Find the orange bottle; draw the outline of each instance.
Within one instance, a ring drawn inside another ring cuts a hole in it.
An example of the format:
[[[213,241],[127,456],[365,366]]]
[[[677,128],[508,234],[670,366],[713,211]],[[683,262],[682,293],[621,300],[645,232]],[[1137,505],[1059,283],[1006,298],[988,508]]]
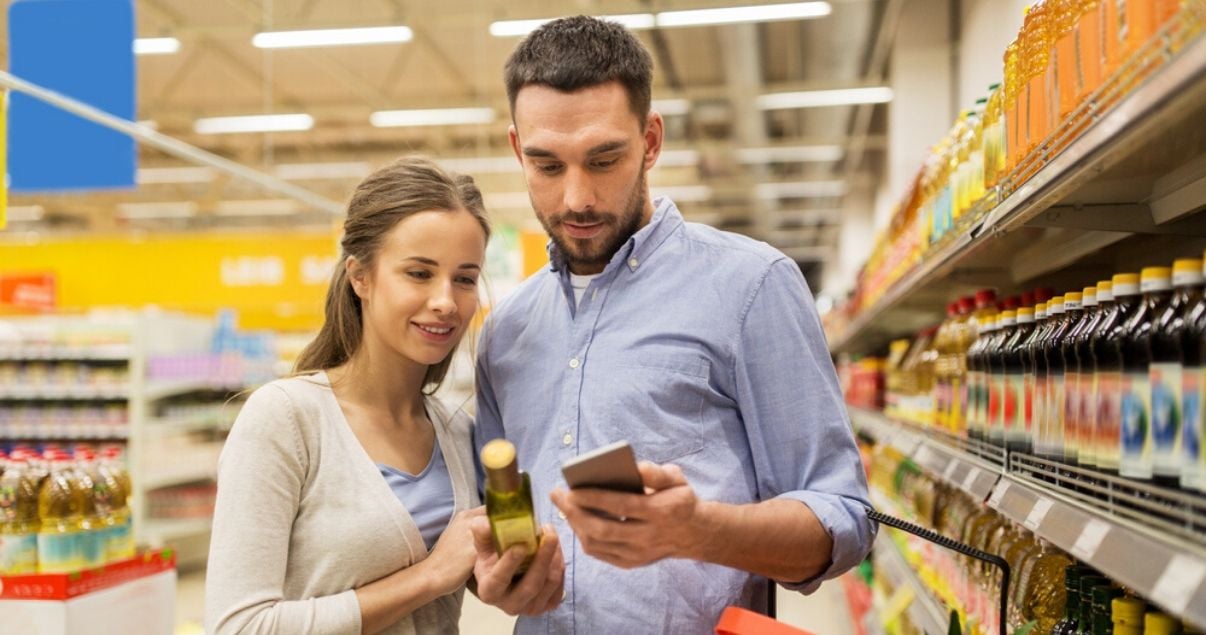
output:
[[[1046,71],[1051,51],[1052,34],[1051,23],[1051,6],[1055,0],[1039,0],[1030,8],[1025,21],[1026,39],[1025,54],[1027,70],[1025,76],[1028,87],[1027,94],[1027,139],[1024,152],[1028,154],[1041,142],[1045,139],[1051,129],[1049,114],[1049,96],[1046,83]]]
[[[1020,81],[1019,39],[1016,39],[1008,45],[1004,55],[1004,80],[1002,102],[1002,107],[1004,118],[1004,146],[1002,150],[1006,158],[1004,170],[997,178],[1002,178],[1011,173],[1019,158],[1018,150],[1020,146],[1019,102],[1021,82]]]
[[[1153,29],[1157,31],[1174,18],[1181,8],[1182,0],[1155,0],[1155,4],[1153,18]]]
[[[1078,25],[1076,33],[1078,52],[1078,68],[1080,76],[1080,88],[1075,103],[1080,104],[1101,85],[1104,60],[1104,54],[1102,37],[1104,8],[1102,0],[1078,0]]]
[[[1080,65],[1078,60],[1079,50],[1077,43],[1079,8],[1077,0],[1055,0],[1052,7],[1054,52],[1049,68],[1054,72],[1048,86],[1053,89],[1053,110],[1055,114],[1052,120],[1053,125],[1057,125],[1064,120],[1078,104],[1077,98],[1081,91]]]
[[[1133,56],[1155,31],[1155,10],[1156,0],[1104,0],[1105,12],[1105,22],[1103,32],[1104,45],[1106,56],[1106,76],[1115,72]]]

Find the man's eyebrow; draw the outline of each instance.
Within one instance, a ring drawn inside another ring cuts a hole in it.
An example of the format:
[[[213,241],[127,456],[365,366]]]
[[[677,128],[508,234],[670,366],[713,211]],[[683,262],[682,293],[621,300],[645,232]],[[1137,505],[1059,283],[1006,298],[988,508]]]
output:
[[[522,151],[525,156],[535,158],[556,158],[556,154],[549,150],[536,147],[524,147]]]
[[[626,148],[630,143],[626,140],[616,140],[602,143],[593,147],[587,151],[587,156],[595,156],[619,150]],[[524,156],[535,158],[557,158],[557,154],[550,150],[542,148],[529,146],[522,149]]]

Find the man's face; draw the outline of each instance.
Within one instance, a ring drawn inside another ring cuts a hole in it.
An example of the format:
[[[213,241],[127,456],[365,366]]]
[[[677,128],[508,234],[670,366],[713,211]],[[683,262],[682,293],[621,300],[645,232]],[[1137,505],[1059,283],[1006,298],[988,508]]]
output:
[[[523,167],[534,212],[561,252],[565,255],[574,274],[600,273],[622,244],[651,218],[652,206],[648,199],[645,172],[654,164],[661,149],[662,123],[660,116],[652,113],[642,129],[642,121],[630,110],[626,91],[617,81],[568,93],[540,85],[525,86],[517,95],[509,140]]]

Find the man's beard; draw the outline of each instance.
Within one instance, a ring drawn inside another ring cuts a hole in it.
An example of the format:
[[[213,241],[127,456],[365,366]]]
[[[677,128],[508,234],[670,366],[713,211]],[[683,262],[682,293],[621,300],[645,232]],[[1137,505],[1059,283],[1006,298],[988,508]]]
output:
[[[646,201],[646,174],[643,165],[638,180],[626,203],[624,213],[615,217],[594,212],[565,212],[552,218],[546,219],[538,215],[540,222],[572,269],[604,267],[625,242],[640,229]],[[553,231],[567,222],[578,225],[603,224],[601,235],[589,241],[584,241],[566,237],[561,232]]]

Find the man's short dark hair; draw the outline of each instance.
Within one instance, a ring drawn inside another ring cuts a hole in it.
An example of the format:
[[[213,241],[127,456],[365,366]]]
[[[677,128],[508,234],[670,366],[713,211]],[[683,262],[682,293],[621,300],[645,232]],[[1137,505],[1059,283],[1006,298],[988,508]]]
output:
[[[631,109],[643,126],[650,109],[653,60],[647,49],[628,29],[616,23],[582,15],[550,21],[528,35],[510,56],[505,66],[504,74],[508,98],[513,118],[517,95],[524,86],[536,84],[567,92],[617,81],[626,89]]]

